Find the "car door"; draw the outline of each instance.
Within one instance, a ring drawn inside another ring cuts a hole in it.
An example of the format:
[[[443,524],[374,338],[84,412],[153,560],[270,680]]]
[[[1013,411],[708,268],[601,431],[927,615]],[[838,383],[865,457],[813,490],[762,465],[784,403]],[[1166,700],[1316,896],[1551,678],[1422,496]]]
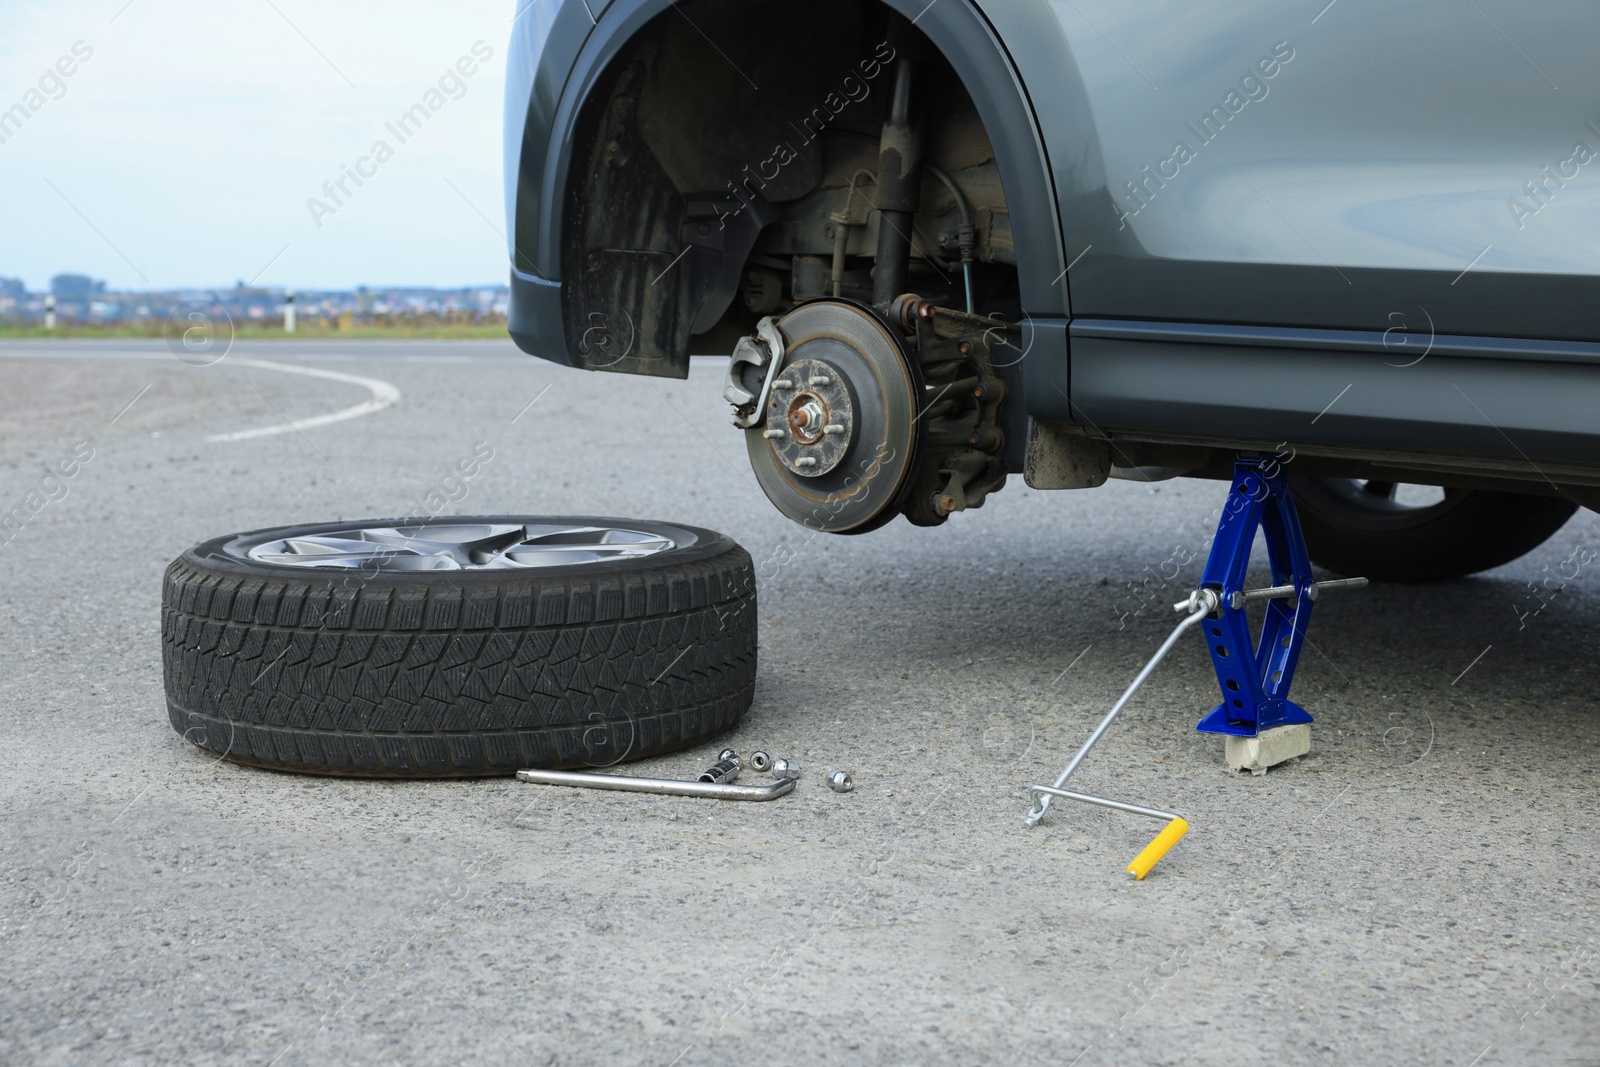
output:
[[[1382,330],[1401,322],[1440,333],[1525,338],[1600,339],[1600,68],[1592,54],[1600,33],[1600,5],[1590,0],[1321,0],[1295,4],[1222,0],[979,0],[1022,73],[1047,143],[1062,215],[1074,317]]]

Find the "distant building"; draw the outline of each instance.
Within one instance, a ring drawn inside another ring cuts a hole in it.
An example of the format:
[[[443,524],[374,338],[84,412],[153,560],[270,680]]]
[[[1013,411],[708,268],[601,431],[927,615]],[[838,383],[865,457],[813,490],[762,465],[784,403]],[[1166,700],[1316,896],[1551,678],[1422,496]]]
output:
[[[199,305],[237,321],[272,324],[281,317],[285,289],[237,285],[230,287],[129,292],[109,291],[106,283],[86,275],[66,273],[51,278],[50,287],[61,321],[108,324],[122,321],[179,319]],[[507,287],[474,285],[451,288],[368,286],[347,290],[319,290],[296,287],[296,304],[303,324],[381,320],[390,324],[444,317],[454,322],[504,320],[510,295]],[[28,293],[23,280],[0,277],[0,321],[35,323],[44,317],[44,293]]]
[[[59,274],[51,279],[50,292],[60,301],[66,300],[85,303],[106,292],[106,282],[98,281],[86,275],[74,274]]]

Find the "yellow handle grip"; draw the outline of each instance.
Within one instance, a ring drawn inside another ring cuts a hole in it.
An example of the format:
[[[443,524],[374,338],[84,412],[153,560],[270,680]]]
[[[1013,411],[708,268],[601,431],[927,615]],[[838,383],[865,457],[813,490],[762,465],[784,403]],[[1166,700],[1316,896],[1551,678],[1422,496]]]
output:
[[[1137,880],[1143,880],[1150,871],[1188,831],[1189,827],[1183,818],[1174,818],[1134,859],[1126,869]]]

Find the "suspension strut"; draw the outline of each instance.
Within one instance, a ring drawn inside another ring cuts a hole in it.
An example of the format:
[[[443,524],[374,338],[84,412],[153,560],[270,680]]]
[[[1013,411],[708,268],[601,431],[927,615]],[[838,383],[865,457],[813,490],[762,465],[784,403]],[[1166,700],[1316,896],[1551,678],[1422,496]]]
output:
[[[922,160],[922,134],[914,115],[913,98],[915,66],[910,58],[903,56],[896,63],[890,112],[881,132],[879,163],[875,193],[880,218],[873,286],[873,302],[884,309],[905,290],[911,254],[914,217],[920,203]]]

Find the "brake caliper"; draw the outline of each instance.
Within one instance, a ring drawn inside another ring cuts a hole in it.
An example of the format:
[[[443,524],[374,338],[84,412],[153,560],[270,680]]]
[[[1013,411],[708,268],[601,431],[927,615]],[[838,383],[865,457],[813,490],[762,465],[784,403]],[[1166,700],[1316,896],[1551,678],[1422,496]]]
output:
[[[742,337],[734,348],[727,372],[723,396],[734,408],[732,423],[740,429],[750,429],[764,422],[766,405],[775,378],[785,355],[786,343],[774,317],[768,316],[759,320],[755,336]]]
[[[915,348],[923,376],[925,397],[919,416],[924,426],[925,451],[919,462],[915,485],[904,506],[905,517],[914,525],[929,526],[942,524],[952,512],[981,507],[989,494],[998,491],[1006,482],[1007,466],[1001,455],[1004,443],[1000,410],[1007,389],[995,366],[994,347],[1009,344],[1010,325],[949,309],[907,294],[896,301],[895,314],[902,326],[916,337]]]

